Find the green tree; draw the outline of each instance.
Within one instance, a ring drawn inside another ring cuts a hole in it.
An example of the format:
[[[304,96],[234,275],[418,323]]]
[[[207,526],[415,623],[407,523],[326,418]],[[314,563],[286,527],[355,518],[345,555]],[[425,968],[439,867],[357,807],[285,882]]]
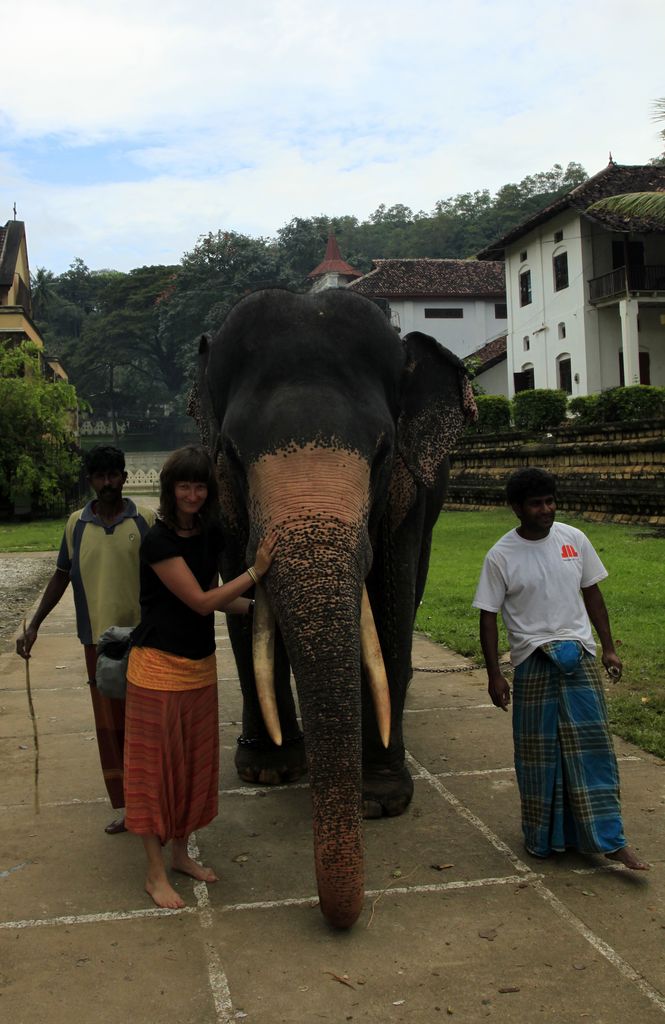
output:
[[[32,317],[37,321],[44,319],[48,314],[49,308],[55,294],[55,275],[50,271],[45,268],[39,267],[31,278]]]
[[[45,505],[62,496],[63,492],[78,477],[79,459],[74,453],[73,425],[77,401],[75,389],[67,383],[47,381],[42,373],[39,351],[31,342],[23,342],[18,345],[3,340],[0,344],[0,430],[3,440],[0,456],[0,497],[3,502],[12,502],[20,495],[29,495],[36,505]]]

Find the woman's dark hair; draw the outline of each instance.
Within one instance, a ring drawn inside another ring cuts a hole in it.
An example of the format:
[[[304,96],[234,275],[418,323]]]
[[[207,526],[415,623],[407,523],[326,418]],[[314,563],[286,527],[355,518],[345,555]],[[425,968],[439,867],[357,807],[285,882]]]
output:
[[[506,495],[507,503],[511,505],[522,505],[529,497],[541,497],[547,495],[556,496],[556,480],[554,476],[545,470],[534,467],[525,467],[511,474],[506,483]]]
[[[218,522],[218,487],[214,464],[208,452],[201,446],[189,445],[176,450],[166,460],[160,472],[160,499],[158,515],[172,530],[178,527],[175,493],[175,485],[179,482],[187,482],[204,483],[208,489],[207,497],[198,514],[198,522],[204,530]]]
[[[86,452],[84,458],[85,469],[88,476],[92,476],[96,472],[125,471],[125,457],[123,452],[116,447],[109,445],[98,445]]]

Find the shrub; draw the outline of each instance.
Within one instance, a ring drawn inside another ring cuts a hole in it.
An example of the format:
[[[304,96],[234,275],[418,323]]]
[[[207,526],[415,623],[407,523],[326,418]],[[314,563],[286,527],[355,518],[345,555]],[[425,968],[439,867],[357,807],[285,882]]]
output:
[[[596,396],[597,402],[597,411],[599,418],[596,422],[612,423],[665,417],[665,387],[659,387],[643,385],[631,385],[623,387],[617,387],[601,393]]]
[[[538,432],[550,429],[558,426],[565,420],[568,398],[564,391],[555,389],[532,389],[516,393],[513,400],[514,421],[516,428],[528,431]]]
[[[511,404],[509,399],[501,395],[488,395],[482,394],[475,397],[478,413],[478,420],[469,427],[469,431],[486,434],[493,433],[511,428]]]
[[[596,394],[573,397],[569,402],[569,410],[575,418],[576,423],[591,424],[600,422],[599,417],[598,403],[599,395]]]

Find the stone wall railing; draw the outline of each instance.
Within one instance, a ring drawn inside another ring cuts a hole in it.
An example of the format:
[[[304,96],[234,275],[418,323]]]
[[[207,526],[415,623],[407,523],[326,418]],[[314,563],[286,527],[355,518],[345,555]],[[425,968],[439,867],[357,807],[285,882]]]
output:
[[[566,426],[536,437],[522,432],[503,432],[491,435],[465,434],[452,458],[447,507],[472,508],[505,504],[505,481],[512,471],[525,466],[540,466],[555,474],[558,482],[559,502],[561,509],[595,519],[665,525],[665,419],[618,425]]]

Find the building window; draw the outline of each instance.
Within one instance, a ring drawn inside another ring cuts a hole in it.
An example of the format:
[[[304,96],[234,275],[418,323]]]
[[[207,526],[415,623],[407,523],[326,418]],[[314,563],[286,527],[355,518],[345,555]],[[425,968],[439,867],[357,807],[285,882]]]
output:
[[[520,257],[519,255],[520,262],[525,262],[527,258],[527,250],[524,250],[520,252]]]
[[[520,299],[520,305],[523,306],[530,304],[532,301],[531,274],[530,270],[524,270],[519,277]]]
[[[557,365],[558,387],[568,394],[572,394],[572,374],[571,359],[569,353],[564,353],[557,358]]]
[[[558,339],[566,339],[566,327],[565,322],[558,322]]]
[[[494,307],[494,311],[495,319],[507,319],[507,303],[495,303]]]
[[[567,252],[561,252],[553,257],[554,286],[554,290],[557,291],[567,288],[569,283],[568,268]]]
[[[563,239],[563,230],[559,230],[554,232],[554,242],[557,243],[561,242]]]
[[[437,318],[444,319],[459,319],[463,318],[464,314],[463,308],[425,308],[424,315],[426,319],[433,319]]]
[[[534,369],[532,364],[524,364],[521,371],[514,373],[514,389],[516,393],[527,390],[533,390],[535,386],[534,379]]]
[[[524,336],[523,339],[523,350],[525,351],[529,351],[530,349],[530,337],[528,336]]]

